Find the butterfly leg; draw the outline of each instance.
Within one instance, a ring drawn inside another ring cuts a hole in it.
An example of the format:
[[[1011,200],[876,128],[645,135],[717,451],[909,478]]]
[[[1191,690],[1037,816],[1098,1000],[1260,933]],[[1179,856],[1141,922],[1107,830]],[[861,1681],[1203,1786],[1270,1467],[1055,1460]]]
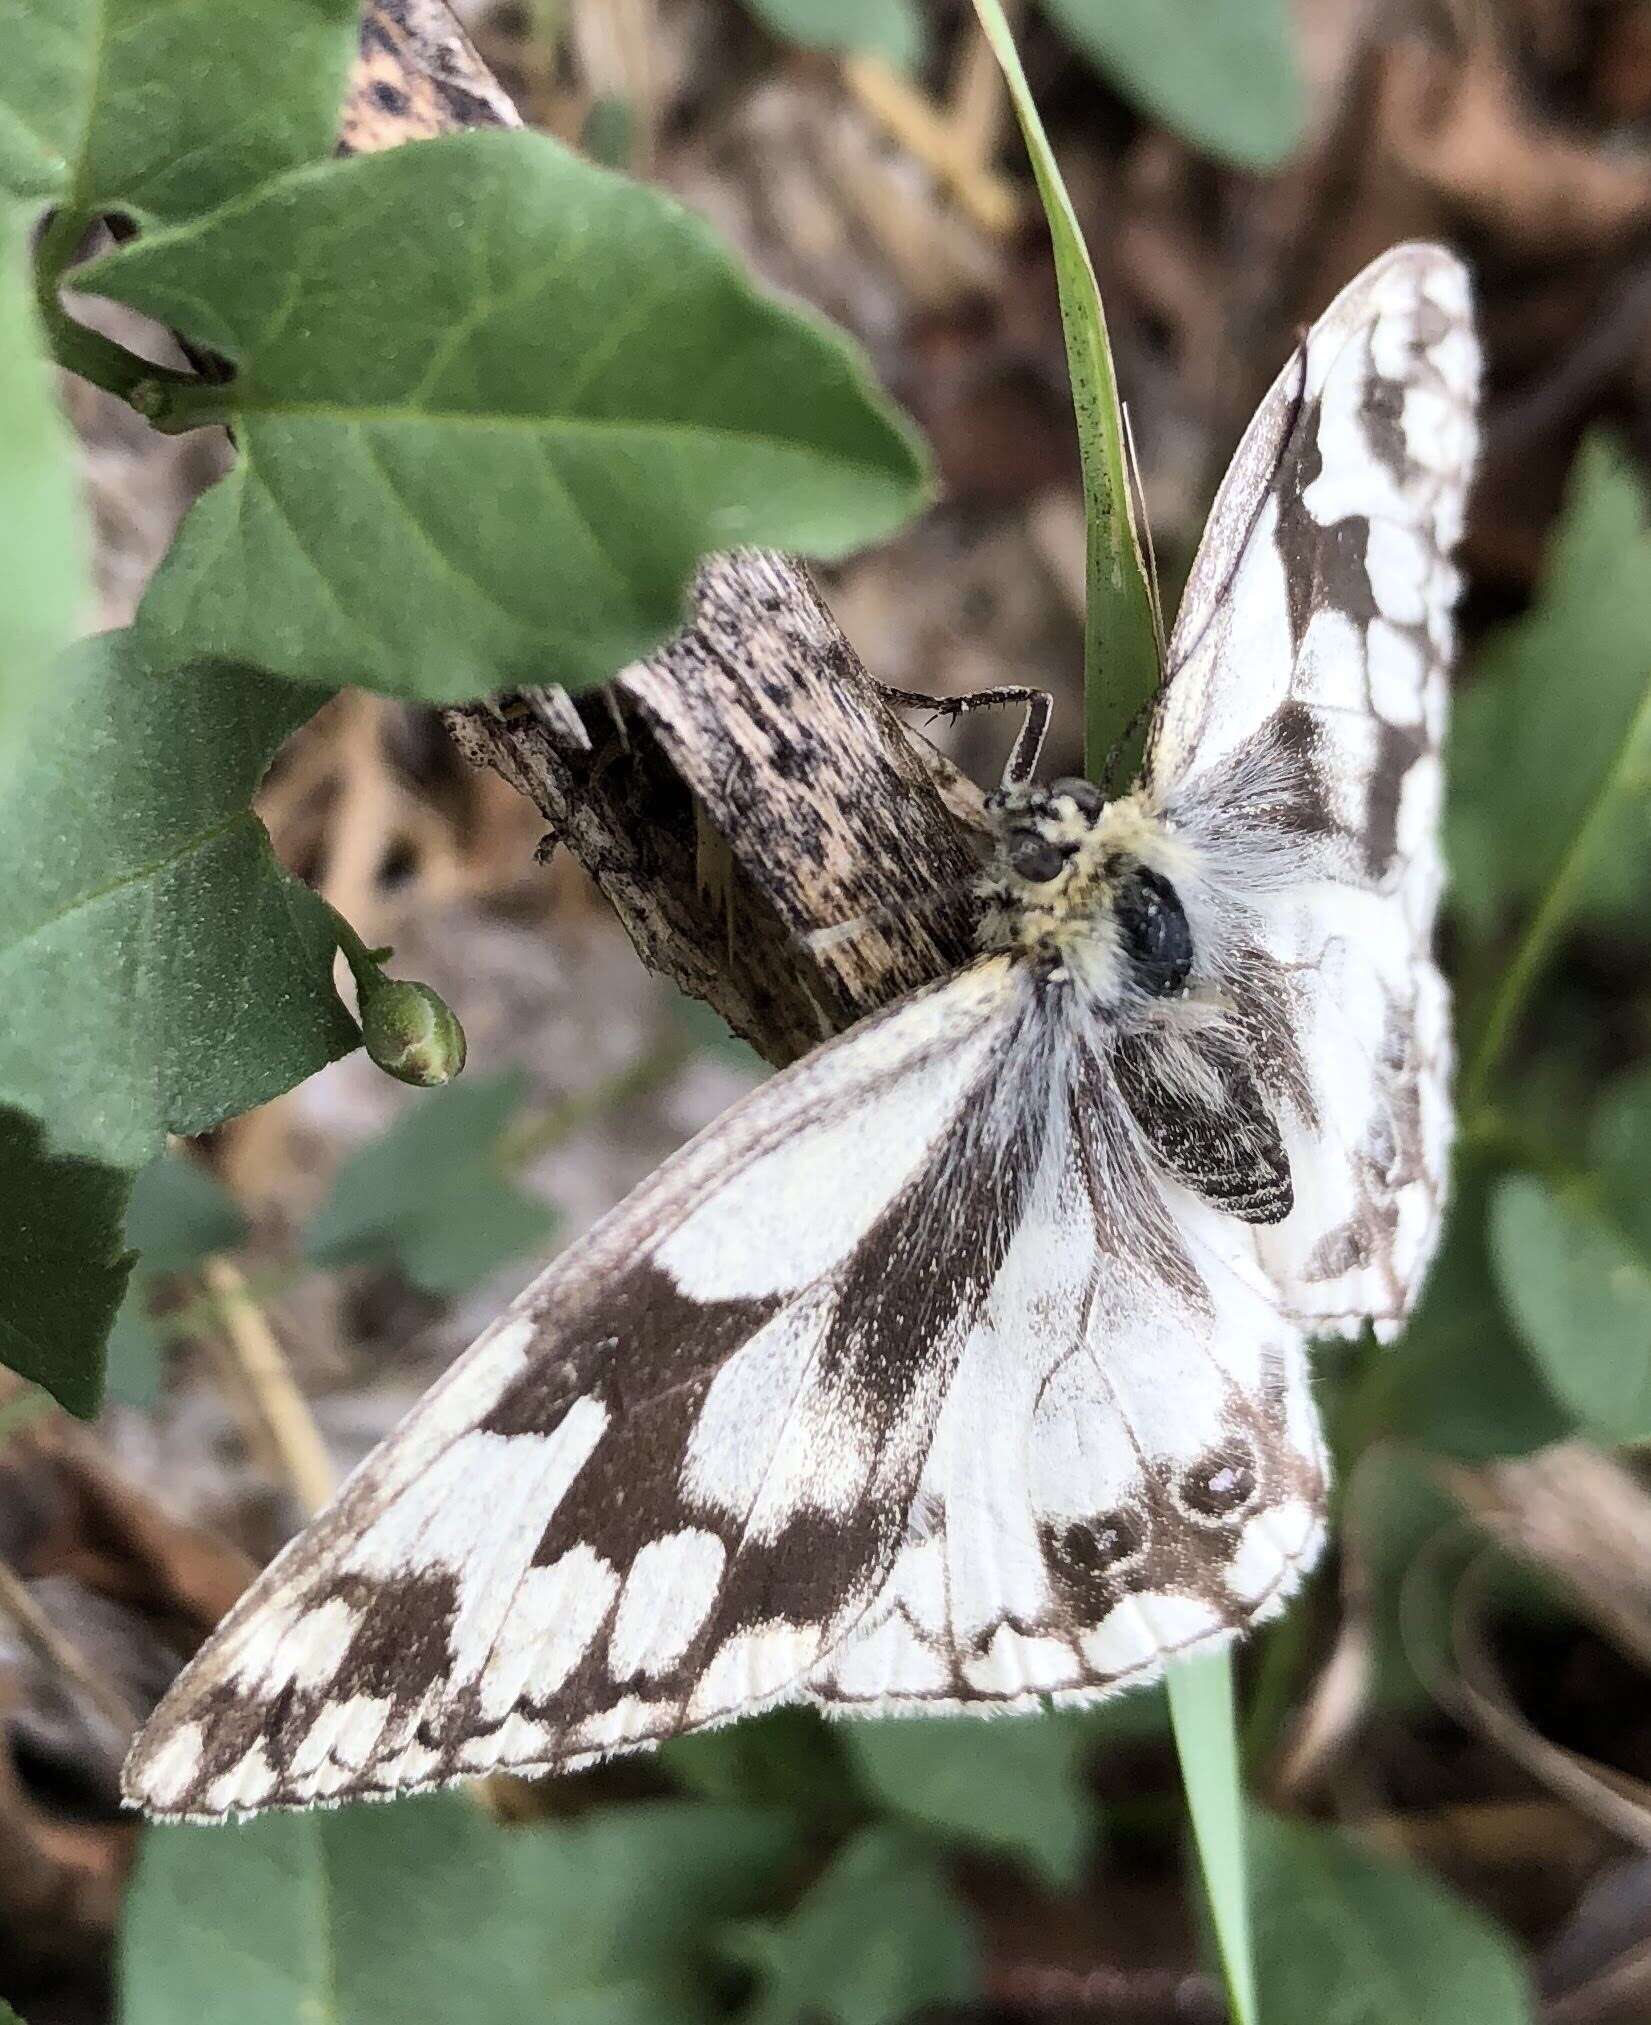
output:
[[[933,716],[952,720],[980,708],[1019,705],[1026,711],[999,785],[1004,788],[1024,786],[1036,772],[1051,714],[1052,696],[1047,690],[1026,686],[1001,686],[959,696],[937,697],[879,683],[885,698],[897,706],[926,709]]]

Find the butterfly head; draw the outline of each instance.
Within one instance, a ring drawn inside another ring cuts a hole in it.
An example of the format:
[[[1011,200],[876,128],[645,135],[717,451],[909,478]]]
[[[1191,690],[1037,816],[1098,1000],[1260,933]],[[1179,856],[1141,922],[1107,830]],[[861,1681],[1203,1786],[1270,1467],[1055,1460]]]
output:
[[[987,803],[995,849],[980,889],[987,904],[981,928],[984,946],[1050,954],[1077,971],[1094,995],[1115,1000],[1130,991],[1158,998],[1184,996],[1193,968],[1191,932],[1174,880],[1191,872],[1185,847],[1139,793],[1108,801],[1094,784],[1079,778],[1000,789]]]

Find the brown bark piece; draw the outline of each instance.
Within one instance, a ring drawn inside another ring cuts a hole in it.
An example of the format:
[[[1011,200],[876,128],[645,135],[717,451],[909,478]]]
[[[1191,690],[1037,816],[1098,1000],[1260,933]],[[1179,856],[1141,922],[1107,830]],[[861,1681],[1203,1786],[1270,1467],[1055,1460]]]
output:
[[[710,1004],[767,1059],[782,1063],[962,960],[970,949],[970,818],[980,799],[895,719],[800,565],[773,553],[745,551],[709,559],[700,571],[685,632],[598,692],[583,693],[570,709],[527,698],[449,709],[445,721],[467,759],[493,768],[537,805],[554,833],[606,895],[646,963]],[[341,130],[345,151],[372,151],[476,124],[520,124],[514,109],[440,0],[371,0]],[[811,944],[807,937],[848,924],[855,930]]]

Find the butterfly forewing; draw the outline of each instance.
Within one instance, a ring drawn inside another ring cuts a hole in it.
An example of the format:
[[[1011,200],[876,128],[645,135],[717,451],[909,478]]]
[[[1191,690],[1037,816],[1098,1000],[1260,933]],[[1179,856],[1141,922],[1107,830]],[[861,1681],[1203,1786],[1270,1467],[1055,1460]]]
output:
[[[355,1475],[333,1508],[271,1565],[172,1689],[128,1761],[128,1794],[154,1812],[198,1816],[416,1787],[493,1769],[561,1766],[701,1724],[779,1695],[861,1615],[896,1553],[937,1410],[967,1331],[1019,1216],[1016,1152],[995,1142],[992,1105],[1026,1000],[1008,960],[991,957],[861,1027],[760,1088],[666,1166],[519,1299]],[[970,1221],[939,1211],[946,1181],[967,1189]]]
[[[1442,247],[1397,247],[1358,277],[1330,306],[1274,385],[1245,438],[1214,509],[1171,642],[1169,678],[1149,749],[1149,785],[1172,820],[1202,845],[1230,887],[1224,986],[1249,1029],[1252,1058],[1273,1077],[1298,1208],[1255,1240],[1290,1312],[1321,1333],[1356,1330],[1368,1319],[1391,1335],[1410,1307],[1437,1237],[1449,1147],[1450,1044],[1446,990],[1431,953],[1442,876],[1437,823],[1457,575],[1449,559],[1461,529],[1474,460],[1479,362],[1465,269]]]

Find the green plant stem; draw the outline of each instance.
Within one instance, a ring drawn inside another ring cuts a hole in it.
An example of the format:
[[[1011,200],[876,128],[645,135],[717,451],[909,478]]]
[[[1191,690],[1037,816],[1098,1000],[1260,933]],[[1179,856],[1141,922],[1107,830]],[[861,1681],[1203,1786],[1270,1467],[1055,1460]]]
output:
[[[1083,235],[1030,91],[1000,0],[974,0],[978,20],[1008,85],[1049,225],[1081,457],[1086,522],[1085,767],[1091,778],[1106,787],[1115,765],[1123,780],[1132,778],[1138,756],[1137,728],[1161,681],[1158,617],[1135,520],[1124,423],[1100,295]],[[1254,2025],[1254,1979],[1242,1837],[1243,1805],[1230,1656],[1224,1653],[1167,1667],[1171,1716],[1233,2016],[1239,2025]]]
[[[54,359],[61,366],[124,401],[132,403],[135,391],[146,384],[189,386],[193,377],[151,363],[72,318],[61,304],[60,289],[91,221],[72,208],[62,207],[52,215],[40,239],[34,261],[35,291],[39,315]]]
[[[1050,229],[1081,458],[1086,519],[1085,764],[1089,776],[1100,781],[1113,748],[1119,748],[1124,779],[1134,770],[1129,733],[1156,689],[1161,675],[1155,611],[1133,509],[1124,426],[1100,294],[1078,220],[1041,123],[999,0],[974,0],[979,23],[1003,71],[1023,134]]]
[[[1485,1104],[1490,1082],[1525,1010],[1534,987],[1570,917],[1582,877],[1591,862],[1603,824],[1637,768],[1645,764],[1638,747],[1651,735],[1651,685],[1650,681],[1614,762],[1601,781],[1585,816],[1554,873],[1529,924],[1486,1017],[1462,1085],[1461,1109],[1470,1127]]]
[[[345,957],[357,989],[358,996],[364,999],[383,979],[381,964],[389,955],[389,950],[372,951],[368,948],[351,923],[329,902],[323,902],[333,923],[339,949]]]
[[[1191,1659],[1172,1660],[1164,1667],[1168,1703],[1196,1843],[1234,2025],[1255,2025],[1257,2010],[1245,1856],[1245,1826],[1230,1648]]]

